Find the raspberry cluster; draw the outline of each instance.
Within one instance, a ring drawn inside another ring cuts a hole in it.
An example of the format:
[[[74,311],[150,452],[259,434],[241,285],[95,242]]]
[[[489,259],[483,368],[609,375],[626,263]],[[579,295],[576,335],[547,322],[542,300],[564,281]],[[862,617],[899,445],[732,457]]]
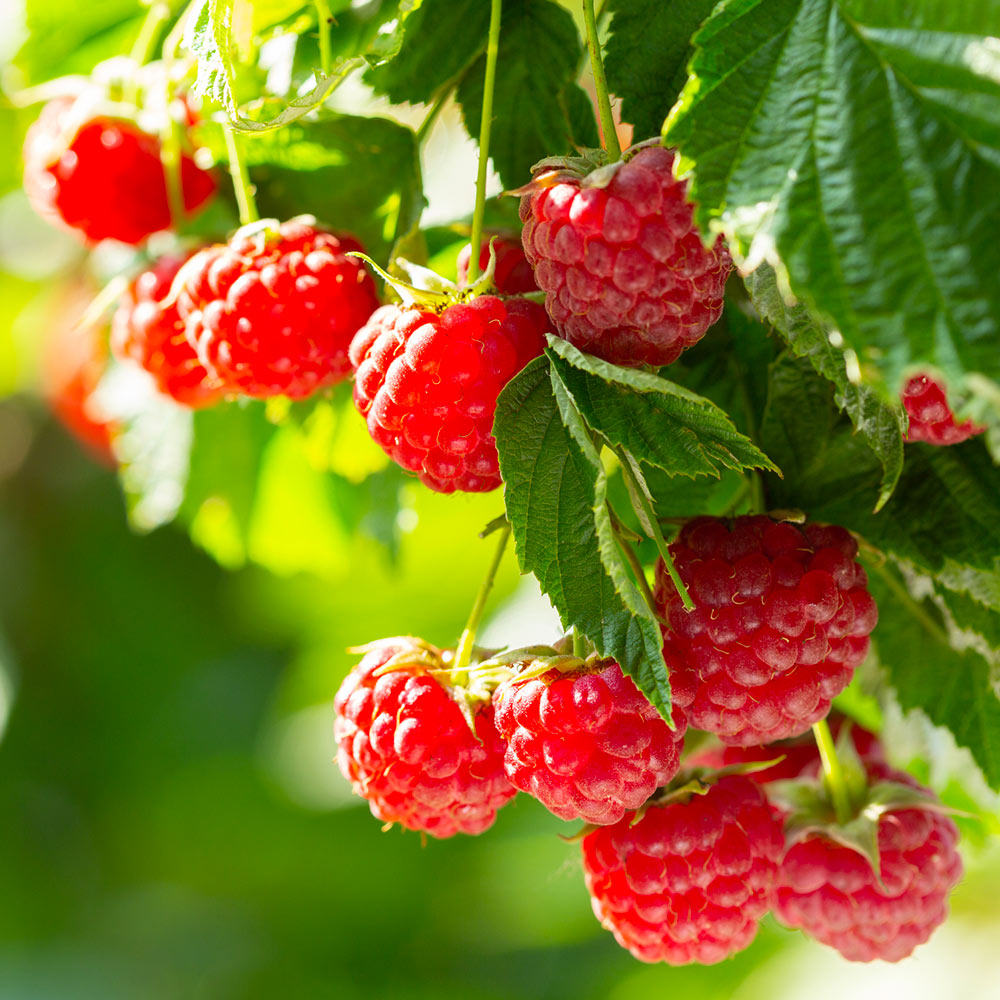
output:
[[[349,355],[357,371],[353,397],[373,439],[402,467],[417,474],[423,483],[437,492],[485,492],[501,485],[498,457],[492,430],[498,395],[506,383],[543,350],[547,319],[541,306],[529,300],[482,295],[464,303],[454,303],[437,312],[415,306],[386,305],[376,311],[355,336]]]
[[[909,419],[907,441],[912,442],[922,441],[932,445],[946,446],[960,443],[974,436],[985,432],[986,428],[969,420],[957,424],[954,415],[948,403],[944,386],[940,382],[928,375],[915,375],[909,379],[903,389],[902,400]]]
[[[877,621],[877,608],[867,589],[866,573],[856,561],[857,543],[843,528],[809,523],[799,526],[757,515],[728,520],[704,517],[687,522],[669,549],[695,608],[688,611],[661,561],[657,569],[656,601],[669,625],[665,632],[664,654],[670,668],[675,699],[686,709],[691,725],[717,734],[723,742],[736,745],[760,744],[798,735],[828,714],[832,698],[845,688],[869,647],[869,635]]]
[[[698,341],[722,313],[724,285],[731,269],[731,259],[721,239],[707,249],[693,221],[693,207],[686,199],[687,184],[673,176],[674,153],[657,145],[627,150],[605,187],[606,171],[584,177],[540,163],[536,177],[521,199],[522,242],[539,287],[546,292],[546,307],[559,335],[583,351],[624,366],[668,365]]]
[[[24,187],[34,209],[48,221],[80,233],[89,241],[111,239],[130,244],[139,244],[151,234],[171,227],[172,221],[159,137],[147,133],[131,120],[101,116],[78,121],[81,113],[75,99],[59,98],[48,103],[28,131],[24,148]],[[216,190],[213,175],[199,168],[189,154],[183,154],[179,167],[184,206],[189,213],[204,204]]]
[[[211,378],[227,392],[263,398],[282,394],[297,400],[343,379],[352,371],[348,353],[352,337],[379,305],[373,280],[359,260],[346,254],[362,250],[357,240],[320,229],[310,217],[302,217],[279,223],[262,223],[239,230],[229,242],[201,250],[186,263],[175,284],[178,314],[185,324],[186,336]]]
[[[195,408],[212,405],[222,397],[222,386],[208,374],[187,338],[184,322],[170,293],[173,281],[184,262],[184,257],[165,256],[138,276],[122,296],[112,320],[111,341],[112,350],[120,360],[135,362],[152,376],[159,391],[185,406]]]

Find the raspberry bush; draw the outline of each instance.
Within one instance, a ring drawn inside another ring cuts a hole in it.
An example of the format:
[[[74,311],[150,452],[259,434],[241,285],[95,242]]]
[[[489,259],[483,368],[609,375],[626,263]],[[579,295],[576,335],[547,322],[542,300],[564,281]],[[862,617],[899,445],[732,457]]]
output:
[[[1000,241],[999,92],[987,4],[857,6],[842,0],[710,2],[507,0],[258,4],[196,0],[185,10],[152,3],[130,49],[73,76],[35,70],[29,41],[18,104],[41,106],[24,139],[24,191],[40,217],[85,237],[84,271],[104,289],[52,338],[67,371],[45,388],[53,410],[119,471],[133,526],[144,531],[174,520],[225,567],[254,562],[286,579],[334,566],[349,608],[390,606],[393,628],[323,673],[339,770],[380,821],[443,840],[505,827],[518,791],[575,827],[594,914],[640,961],[712,965],[750,946],[766,914],[854,961],[900,961],[932,935],[964,870],[949,804],[1000,784]],[[506,634],[486,649],[478,635],[508,541],[559,619],[525,646]],[[459,637],[443,610],[420,640],[416,606],[348,577],[371,545],[399,572],[419,572],[427,606],[472,605]],[[914,761],[854,722],[918,718],[940,730]],[[966,784],[931,791],[900,767],[936,776],[949,738],[963,751]],[[479,150],[466,205],[452,171],[459,119]],[[486,562],[468,513],[498,544],[478,594],[464,593],[465,569]],[[338,84],[350,76],[387,111],[351,114]]]

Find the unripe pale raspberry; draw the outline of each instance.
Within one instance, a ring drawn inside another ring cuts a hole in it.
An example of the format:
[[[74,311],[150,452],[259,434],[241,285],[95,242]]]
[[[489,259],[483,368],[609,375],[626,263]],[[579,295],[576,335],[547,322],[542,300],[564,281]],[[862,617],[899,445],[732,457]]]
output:
[[[376,311],[351,344],[351,359],[356,368],[354,399],[373,439],[403,468],[416,473],[425,485],[439,492],[485,492],[501,484],[496,446],[492,431],[498,395],[506,383],[543,350],[547,319],[543,307],[529,300],[482,295],[467,302],[450,305],[438,313],[412,306],[387,305]]]
[[[377,818],[444,839],[458,833],[479,834],[493,824],[497,810],[516,794],[503,773],[503,744],[494,728],[492,704],[486,699],[474,712],[476,732],[472,732],[457,702],[426,669],[411,669],[405,666],[378,673],[394,657],[411,653],[445,667],[439,651],[417,640],[396,637],[375,644],[343,681],[335,700],[336,721],[334,729],[340,769]]]
[[[502,237],[494,237],[492,243],[495,259],[493,282],[498,292],[505,295],[515,295],[539,291],[531,266],[519,241]],[[457,261],[458,286],[464,287],[467,282],[469,261],[471,256],[471,244],[466,244],[460,252]],[[487,237],[481,245],[480,264],[480,273],[485,271],[489,263],[491,239]]]
[[[170,294],[172,282],[183,263],[181,257],[164,257],[136,278],[122,296],[112,320],[111,346],[117,358],[136,362],[152,376],[158,389],[184,406],[195,408],[212,405],[221,398],[222,389],[208,374],[186,336],[184,323]]]
[[[657,568],[656,602],[669,622],[664,648],[675,698],[686,710],[691,725],[717,734],[724,743],[747,746],[798,736],[829,712],[832,698],[845,688],[869,648],[869,635],[877,621],[877,608],[867,589],[867,576],[855,559],[858,544],[845,529],[810,523],[799,526],[758,515],[726,520],[702,516],[686,523],[670,550],[695,607],[686,611],[661,561]]]
[[[669,364],[700,339],[722,313],[724,286],[731,268],[730,256],[720,238],[710,249],[704,246],[693,219],[693,207],[686,199],[687,183],[673,177],[673,151],[649,146],[626,152],[623,161],[605,187],[589,185],[590,175],[584,178],[543,166],[521,201],[522,242],[540,288],[546,292],[546,307],[559,335],[583,351],[625,366]]]
[[[777,866],[784,845],[781,830],[758,785],[741,775],[722,778],[704,793],[663,805],[650,804],[638,818],[631,813],[612,826],[598,828],[582,840],[585,877],[595,915],[635,957],[648,962],[713,964],[748,946],[755,936],[760,919],[768,909]]]
[[[790,846],[781,864],[775,885],[774,910],[779,920],[832,947],[850,961],[899,961],[928,939],[947,914],[947,896],[962,876],[962,863],[957,851],[958,829],[950,817],[928,809],[910,808],[884,813],[877,823],[881,885],[868,859],[858,852],[816,832]],[[877,766],[871,770],[878,777],[920,788],[908,775]]]
[[[686,722],[682,710],[673,710],[674,731],[614,661],[593,659],[568,672],[553,669],[541,675],[522,679],[516,676],[500,684],[494,693],[497,729],[507,744],[504,760],[505,771],[513,786],[532,795],[563,820],[581,819],[590,824],[614,824],[628,811],[637,809],[661,786],[669,782],[678,770]],[[522,668],[531,670],[530,660]]]
[[[202,364],[226,391],[262,398],[278,395],[301,398],[344,379],[352,371],[348,354],[352,337],[378,306],[374,282],[359,259],[345,254],[363,249],[355,239],[318,229],[311,218],[300,217],[263,229],[238,231],[228,243],[203,249],[185,265],[179,278],[178,310],[186,325],[186,333]]]
[[[902,392],[902,401],[909,417],[908,442],[922,441],[932,445],[945,446],[960,443],[974,436],[985,432],[986,428],[969,420],[956,424],[954,415],[948,403],[944,387],[935,379],[927,375],[915,375],[908,380]]]
[[[58,98],[48,103],[27,134],[24,149],[24,187],[34,209],[48,221],[78,232],[91,242],[109,238],[136,245],[153,233],[171,227],[172,221],[158,137],[142,131],[134,121],[103,116],[92,118],[74,129],[74,99]],[[200,169],[188,154],[181,157],[180,173],[185,207],[190,212],[202,205],[216,190],[211,174]]]

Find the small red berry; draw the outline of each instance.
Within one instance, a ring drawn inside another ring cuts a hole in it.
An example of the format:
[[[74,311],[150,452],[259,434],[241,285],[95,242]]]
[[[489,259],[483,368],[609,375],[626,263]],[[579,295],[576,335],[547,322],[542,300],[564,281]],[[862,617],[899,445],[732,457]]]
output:
[[[355,239],[322,230],[304,216],[253,232],[240,229],[228,243],[207,248],[193,256],[178,276],[178,310],[201,363],[224,390],[261,398],[283,395],[298,399],[342,380],[352,371],[348,354],[352,337],[378,306],[374,282],[359,259],[345,254],[362,249]]]
[[[175,301],[170,298],[171,285],[183,262],[182,257],[164,257],[136,278],[122,296],[112,320],[111,347],[119,360],[136,362],[152,375],[158,389],[181,404],[193,408],[212,405],[222,397],[221,387],[211,379],[186,337],[184,322],[179,315]]]
[[[885,813],[878,819],[877,838],[881,881],[877,878],[868,857],[819,833],[810,833],[789,848],[782,861],[775,886],[774,906],[777,919],[836,949],[848,960],[865,962],[879,959],[893,963],[907,957],[918,945],[926,941],[947,916],[947,897],[962,875],[962,862],[957,852],[958,830],[951,818],[929,809],[908,808]],[[872,769],[878,778],[920,787],[907,775],[877,766]]]
[[[749,747],[799,735],[829,712],[832,698],[845,688],[869,647],[869,635],[877,621],[877,606],[868,591],[866,573],[856,561],[857,543],[844,528],[808,523],[800,526],[759,515],[725,520],[706,516],[687,522],[669,549],[695,607],[688,612],[661,562],[657,568],[656,600],[670,627],[665,632],[664,653],[671,671],[675,699],[686,709],[691,725],[717,734],[724,743]]]
[[[601,827],[584,837],[582,844],[585,877],[595,915],[636,958],[649,962],[714,964],[751,944],[760,919],[769,908],[771,891],[783,845],[782,831],[757,784],[742,776],[728,776],[711,785],[706,792],[663,805],[652,803],[640,815],[629,814],[613,826]]]
[[[933,445],[944,446],[957,444],[986,431],[986,427],[975,424],[971,419],[957,425],[946,397],[944,386],[935,379],[927,375],[915,375],[908,380],[902,392],[902,401],[909,417],[909,428],[906,441],[913,442],[921,441]]]
[[[546,292],[546,307],[559,335],[583,351],[620,365],[668,365],[699,340],[722,313],[724,288],[732,263],[721,238],[710,249],[704,246],[693,219],[693,206],[686,200],[687,184],[673,176],[674,152],[660,147],[644,147],[627,153],[607,186],[589,186],[587,178],[543,166],[521,201],[522,243],[538,284]]]
[[[678,770],[686,722],[683,712],[675,708],[673,731],[616,662],[593,658],[569,673],[555,669],[524,680],[516,676],[500,684],[494,693],[497,729],[507,744],[504,761],[506,774],[515,787],[534,796],[563,820],[581,819],[590,824],[615,824],[628,811],[637,809],[661,786],[667,784]],[[531,660],[522,669],[531,670]]]
[[[501,485],[496,445],[492,433],[497,397],[506,383],[543,350],[547,319],[543,307],[529,300],[485,295],[434,312],[414,306],[387,305],[376,311],[351,343],[351,359],[356,369],[354,398],[358,411],[365,417],[371,437],[403,468],[416,473],[423,483],[437,492],[486,492]]]
[[[495,267],[493,282],[498,292],[505,295],[516,295],[539,291],[531,266],[519,241],[500,237],[492,238],[492,243],[495,259]],[[467,282],[469,261],[471,256],[471,244],[466,244],[460,252],[457,261],[458,286],[464,287]],[[489,263],[491,239],[487,237],[483,242],[480,256],[480,272],[484,272]]]
[[[340,769],[377,818],[442,838],[459,833],[480,834],[494,823],[496,811],[516,794],[503,773],[503,744],[494,728],[492,704],[486,699],[474,709],[475,729],[473,733],[454,696],[428,672],[428,664],[446,668],[441,652],[413,638],[396,638],[377,642],[344,680],[335,699],[336,720],[334,729]],[[388,661],[404,659],[410,655],[423,666],[412,667],[403,662],[397,669]]]
[[[112,239],[136,245],[153,233],[169,228],[175,221],[171,217],[159,138],[141,130],[134,121],[100,115],[77,124],[74,99],[58,98],[48,103],[27,134],[24,149],[24,187],[35,210],[50,222],[77,231],[91,241]],[[199,168],[188,154],[181,157],[181,179],[185,208],[190,212],[204,204],[216,189],[211,174]]]

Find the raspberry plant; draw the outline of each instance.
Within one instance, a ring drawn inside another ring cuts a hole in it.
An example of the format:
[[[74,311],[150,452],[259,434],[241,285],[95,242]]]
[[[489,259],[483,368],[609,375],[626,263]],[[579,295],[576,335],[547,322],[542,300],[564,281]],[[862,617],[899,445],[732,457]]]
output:
[[[80,76],[57,77],[30,39],[21,55],[22,103],[47,102],[25,145],[25,188],[41,214],[87,238],[125,243],[82,325],[88,374],[105,364],[98,330],[114,302],[113,361],[97,388],[90,374],[55,411],[78,414],[91,393],[108,411],[90,440],[111,441],[138,530],[177,520],[220,562],[244,560],[265,503],[264,467],[276,446],[295,449],[318,477],[326,503],[397,556],[415,479],[436,493],[496,492],[497,552],[462,635],[377,640],[343,683],[334,705],[340,768],[379,819],[438,837],[483,832],[519,789],[564,819],[584,819],[583,864],[597,917],[641,960],[714,963],[749,944],[765,912],[858,960],[905,958],[944,919],[946,896],[960,875],[956,827],[934,795],[862,748],[845,721],[836,747],[825,719],[839,697],[848,713],[864,690],[949,732],[990,787],[1000,789],[1000,151],[994,3],[863,4],[847,0],[573,0],[378,0],[365,4],[196,0],[149,5],[131,51]],[[486,651],[475,640],[507,538],[558,614],[567,635],[555,644]],[[472,214],[425,225],[425,152],[439,114],[456,104],[479,153]],[[337,88],[349,79],[383,102],[386,114],[349,114]],[[803,763],[774,775],[787,747]],[[509,196],[486,197],[491,169]]]

